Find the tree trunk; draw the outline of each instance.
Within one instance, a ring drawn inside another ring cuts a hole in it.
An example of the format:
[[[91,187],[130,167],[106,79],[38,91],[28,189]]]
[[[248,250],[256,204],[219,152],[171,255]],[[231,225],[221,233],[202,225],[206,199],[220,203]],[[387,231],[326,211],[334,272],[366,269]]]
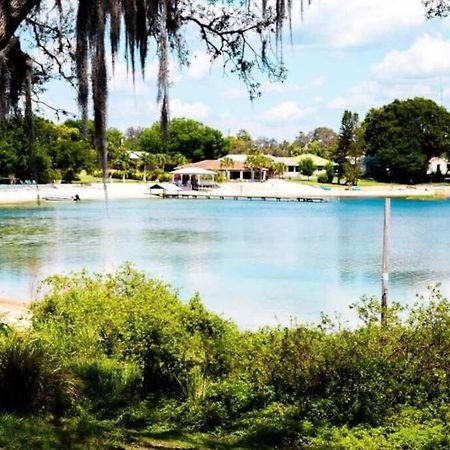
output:
[[[40,0],[0,0],[0,52],[5,48],[21,23],[22,23],[34,7],[39,5]]]

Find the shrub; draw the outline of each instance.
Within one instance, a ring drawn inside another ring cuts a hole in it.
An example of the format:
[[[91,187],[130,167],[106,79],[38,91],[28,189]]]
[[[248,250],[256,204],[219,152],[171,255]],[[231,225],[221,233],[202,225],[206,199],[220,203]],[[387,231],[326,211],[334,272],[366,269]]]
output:
[[[172,176],[171,174],[167,172],[162,172],[164,173],[159,174],[158,180],[161,182],[170,182],[172,180]]]
[[[138,399],[142,388],[142,372],[137,365],[131,362],[120,362],[113,359],[100,359],[87,360],[77,359],[74,361],[70,361],[69,369],[83,382],[83,393],[90,399],[95,401],[98,406],[120,404],[125,404],[131,401]]]
[[[45,351],[39,341],[25,338],[12,333],[0,340],[0,409],[5,412],[32,413],[46,411],[53,413],[58,416],[71,407],[77,395],[77,385],[73,377],[63,370],[49,353]]]
[[[317,180],[320,183],[329,183],[329,178],[326,173],[323,173],[323,172],[319,174]]]
[[[81,360],[113,359],[121,363],[127,361],[134,362],[142,370],[143,392],[189,397],[201,384],[204,378],[221,376],[227,373],[232,359],[233,341],[237,335],[235,326],[205,309],[197,296],[187,304],[183,304],[174,291],[160,281],[148,279],[145,275],[126,265],[114,274],[90,276],[84,273],[67,277],[53,277],[47,281],[50,287],[50,293],[32,307],[32,330],[55,354],[67,359],[76,353]]]

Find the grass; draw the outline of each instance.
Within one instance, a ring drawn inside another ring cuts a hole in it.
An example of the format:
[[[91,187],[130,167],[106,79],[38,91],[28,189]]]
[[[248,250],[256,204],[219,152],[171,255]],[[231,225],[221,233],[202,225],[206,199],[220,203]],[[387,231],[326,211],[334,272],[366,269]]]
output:
[[[336,181],[331,184],[329,183],[319,183],[316,178],[311,178],[310,180],[300,179],[290,179],[289,181],[303,184],[316,187],[324,187],[339,188],[341,189],[347,187],[343,184],[338,185]],[[366,179],[360,179],[358,183],[358,187],[374,187],[387,188],[394,187],[398,188],[400,187],[404,187],[405,185],[394,183],[387,183],[379,182],[374,180]]]
[[[76,184],[85,184],[98,183],[102,181],[101,177],[96,177],[92,175],[86,174],[86,173],[82,171],[78,176],[79,180],[75,181]]]
[[[255,448],[255,443],[243,443],[240,435],[220,436],[196,432],[186,432],[171,430],[163,432],[152,431],[152,427],[141,429],[135,429],[122,426],[113,420],[100,420],[82,411],[81,414],[71,418],[63,419],[57,423],[41,417],[20,417],[8,414],[0,415],[0,448],[12,450],[30,448],[34,450],[68,449],[72,450],[143,449],[189,450],[194,449],[217,449],[222,450]],[[263,443],[257,443],[257,448],[264,449],[270,449]]]
[[[371,179],[360,179],[358,182],[358,187],[365,188],[365,187],[374,188],[408,188],[413,189],[417,187],[429,186],[434,187],[440,187],[444,186],[448,187],[450,184],[436,183],[430,184],[432,183],[413,185],[411,186],[403,184],[395,183],[378,182],[378,181]],[[301,179],[290,179],[291,182],[303,184],[316,187],[328,187],[332,188],[341,189],[347,187],[343,184],[337,184],[336,180],[332,184],[326,183],[319,183],[315,177],[311,177],[311,180]]]
[[[78,180],[77,180],[72,183],[77,184],[88,184],[99,183],[103,182],[101,177],[96,177],[92,175],[82,173],[78,175]],[[141,183],[142,181],[143,180],[128,179],[128,178],[124,180],[116,178],[110,179],[110,183],[116,184],[119,183]]]

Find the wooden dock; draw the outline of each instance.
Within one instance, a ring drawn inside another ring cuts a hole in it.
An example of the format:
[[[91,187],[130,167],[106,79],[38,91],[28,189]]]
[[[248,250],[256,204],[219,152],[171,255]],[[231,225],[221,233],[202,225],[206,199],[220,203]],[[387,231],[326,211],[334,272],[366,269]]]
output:
[[[321,203],[326,201],[325,197],[311,196],[288,196],[266,195],[232,195],[195,192],[181,192],[177,193],[169,193],[155,194],[160,197],[168,199],[180,199],[203,200],[236,200],[234,201],[243,200],[251,201],[253,200],[268,201],[303,202]]]

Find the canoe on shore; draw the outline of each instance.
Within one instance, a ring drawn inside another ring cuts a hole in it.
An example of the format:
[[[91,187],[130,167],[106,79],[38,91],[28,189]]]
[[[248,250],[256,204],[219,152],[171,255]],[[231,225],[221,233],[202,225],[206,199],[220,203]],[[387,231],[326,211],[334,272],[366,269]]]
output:
[[[44,196],[42,199],[46,201],[57,202],[79,201],[80,199],[81,198],[77,195],[73,196]]]

